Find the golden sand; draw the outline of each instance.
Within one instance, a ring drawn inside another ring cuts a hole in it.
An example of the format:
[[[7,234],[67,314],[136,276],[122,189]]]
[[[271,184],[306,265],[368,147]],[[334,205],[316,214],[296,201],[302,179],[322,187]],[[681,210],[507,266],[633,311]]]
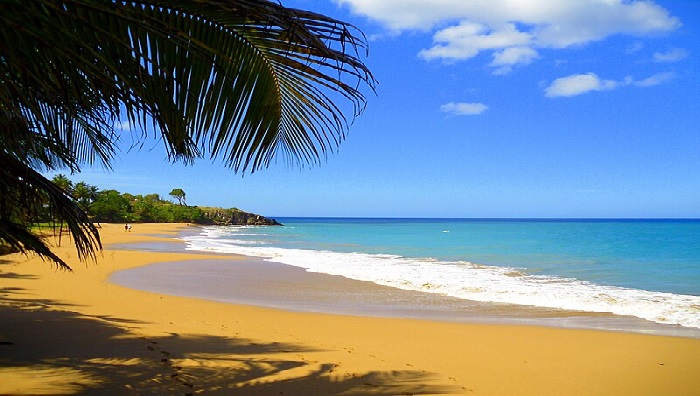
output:
[[[151,263],[198,259],[232,259],[233,256],[112,250],[108,244],[144,241],[167,242],[187,225],[137,224],[129,234],[121,225],[102,224],[101,235],[107,246],[97,264],[80,264],[71,246],[57,248],[75,271],[66,273],[39,259],[18,255],[0,256],[0,394],[151,394],[174,395],[201,394],[242,395],[405,395],[452,394],[499,395],[700,395],[700,339],[528,326],[449,323],[419,320],[299,313],[248,306],[221,303],[133,290],[106,282],[110,273]]]

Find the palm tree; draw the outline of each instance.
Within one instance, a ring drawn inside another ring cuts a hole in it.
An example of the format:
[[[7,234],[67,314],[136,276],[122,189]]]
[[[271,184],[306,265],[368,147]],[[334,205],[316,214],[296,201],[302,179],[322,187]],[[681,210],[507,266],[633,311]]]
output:
[[[57,174],[51,181],[55,184],[65,192],[69,194],[72,194],[73,187],[73,183],[72,182],[66,175],[62,174]]]
[[[32,211],[32,202],[44,202],[55,217],[68,223],[81,259],[94,258],[101,247],[98,231],[75,201],[39,173],[47,170],[66,169],[77,173],[84,164],[100,164],[109,168],[123,121],[140,132],[135,139],[142,143],[147,136],[162,139],[171,160],[189,163],[200,157],[218,158],[235,172],[252,172],[268,166],[274,158],[283,158],[289,165],[319,164],[344,139],[351,120],[362,112],[367,101],[360,88],[375,88],[375,80],[360,58],[360,51],[367,49],[363,34],[349,24],[315,13],[288,8],[267,0],[120,1],[116,0],[2,0],[0,19],[0,194],[0,241],[23,251],[34,251],[67,269],[68,265],[55,255],[39,237],[30,232],[24,217]]]
[[[88,212],[90,204],[96,199],[98,191],[98,186],[92,186],[84,182],[79,182],[74,185],[72,191],[71,196],[78,204],[83,211]]]

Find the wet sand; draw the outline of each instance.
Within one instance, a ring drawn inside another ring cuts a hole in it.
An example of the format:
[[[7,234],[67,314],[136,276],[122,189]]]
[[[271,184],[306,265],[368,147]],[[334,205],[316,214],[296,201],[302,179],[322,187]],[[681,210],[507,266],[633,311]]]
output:
[[[408,318],[467,323],[522,324],[569,328],[592,329],[690,337],[700,339],[700,329],[686,328],[681,326],[660,324],[633,317],[625,317],[611,314],[568,311],[507,304],[484,303],[417,291],[403,290],[326,274],[308,272],[302,268],[266,261],[260,258],[248,257],[242,260],[197,260],[154,264],[111,274],[110,282],[137,289],[159,293],[302,312],[314,312],[362,316]],[[134,245],[130,248],[166,251],[183,250],[181,245]]]
[[[175,251],[110,249],[109,244],[171,243],[167,236],[179,234],[185,225],[136,224],[131,233],[125,233],[122,225],[103,225],[102,235],[107,247],[97,265],[77,263],[74,250],[66,246],[57,249],[76,271],[63,273],[40,259],[14,255],[0,257],[0,394],[124,394],[361,395],[382,394],[587,395],[596,394],[619,395],[700,395],[700,340],[691,338],[507,324],[459,323],[437,320],[355,316],[292,311],[231,303],[141,291],[108,282],[115,272],[157,263],[231,263],[232,256],[197,254]],[[354,288],[363,292],[371,285],[308,278],[303,274],[280,274],[292,283],[280,285],[271,275],[284,270],[260,266],[261,272],[246,272],[244,297],[256,289],[280,290],[292,297],[295,288],[307,288],[320,283],[344,295]],[[166,267],[151,267],[164,274],[178,272]],[[321,290],[312,300],[327,298],[328,291]],[[240,266],[251,265],[241,257]],[[348,302],[352,309],[361,302]]]

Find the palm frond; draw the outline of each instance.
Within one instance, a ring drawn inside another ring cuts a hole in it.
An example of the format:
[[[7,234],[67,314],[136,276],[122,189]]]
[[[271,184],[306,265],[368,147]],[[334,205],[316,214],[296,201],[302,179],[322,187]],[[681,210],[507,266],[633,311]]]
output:
[[[80,260],[96,259],[96,251],[102,248],[97,228],[89,220],[85,214],[63,190],[19,160],[0,151],[0,194],[3,198],[0,202],[0,241],[22,252],[32,251],[52,261],[64,269],[71,270],[67,263],[53,253],[50,248],[43,240],[28,229],[37,212],[47,212],[52,220],[67,226],[77,250]]]
[[[360,88],[374,90],[376,81],[359,56],[367,48],[364,36],[352,25],[312,12],[290,9],[266,0],[169,1],[153,0],[3,0],[0,16],[0,155],[36,169],[64,169],[78,171],[83,164],[99,163],[108,168],[113,157],[118,136],[113,125],[124,118],[142,131],[140,142],[152,132],[162,139],[170,158],[188,163],[204,156],[219,158],[235,171],[252,172],[265,167],[281,155],[291,165],[317,164],[345,139],[350,122],[365,109],[366,99]],[[90,242],[89,231],[78,226],[82,218],[68,209],[64,215],[72,217],[76,241]],[[9,194],[29,179],[19,177],[7,184]],[[51,190],[33,175],[34,189]],[[70,204],[58,199],[55,205]]]

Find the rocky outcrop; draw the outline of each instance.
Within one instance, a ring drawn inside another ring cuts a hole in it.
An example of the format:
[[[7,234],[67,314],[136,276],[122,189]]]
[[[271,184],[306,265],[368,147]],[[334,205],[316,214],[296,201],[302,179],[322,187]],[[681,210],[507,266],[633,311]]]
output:
[[[229,209],[217,208],[201,208],[204,212],[204,216],[202,224],[213,225],[254,225],[277,226],[283,225],[273,219],[270,219],[260,215],[242,211],[236,208]]]

